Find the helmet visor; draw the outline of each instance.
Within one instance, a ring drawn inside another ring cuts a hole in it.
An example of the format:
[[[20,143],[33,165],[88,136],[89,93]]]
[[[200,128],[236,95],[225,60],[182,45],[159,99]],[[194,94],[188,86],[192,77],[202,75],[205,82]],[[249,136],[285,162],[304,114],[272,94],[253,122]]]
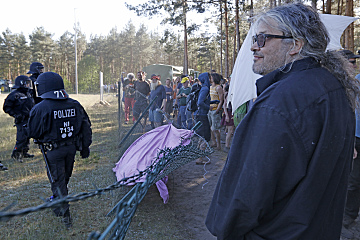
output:
[[[31,80],[25,80],[23,85],[24,87],[29,89],[33,89],[33,85]]]

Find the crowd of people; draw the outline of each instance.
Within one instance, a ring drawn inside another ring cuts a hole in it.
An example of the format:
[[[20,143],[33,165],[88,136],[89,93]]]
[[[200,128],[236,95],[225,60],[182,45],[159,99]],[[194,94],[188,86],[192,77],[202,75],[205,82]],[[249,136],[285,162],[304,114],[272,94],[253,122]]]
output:
[[[210,71],[212,72],[200,74],[198,78],[187,75],[178,76],[173,79],[166,78],[164,86],[160,75],[153,72],[148,80],[145,72],[139,71],[136,79],[134,73],[128,73],[123,80],[123,98],[125,113],[125,124],[129,123],[131,114],[133,123],[137,120],[151,102],[154,101],[148,112],[148,120],[152,129],[164,124],[166,119],[170,121],[179,128],[187,129],[191,129],[197,121],[201,121],[205,128],[200,131],[207,141],[217,150],[229,151],[234,130],[234,124],[231,103],[227,104],[227,95],[231,78],[226,79],[214,70]],[[193,110],[189,106],[190,95],[195,95],[196,106]],[[145,132],[147,117],[144,113],[144,119],[141,123]],[[224,148],[221,144],[225,144]],[[202,162],[197,163],[202,165]],[[225,141],[220,139],[226,139]]]

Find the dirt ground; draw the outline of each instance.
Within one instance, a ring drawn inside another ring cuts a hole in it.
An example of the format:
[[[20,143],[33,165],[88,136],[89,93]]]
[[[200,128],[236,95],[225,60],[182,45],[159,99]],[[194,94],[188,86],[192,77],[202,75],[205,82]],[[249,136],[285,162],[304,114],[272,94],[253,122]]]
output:
[[[211,163],[205,165],[196,165],[194,161],[187,164],[172,172],[169,176],[169,180],[167,184],[170,198],[168,204],[163,204],[156,187],[152,186],[137,210],[125,239],[138,239],[142,231],[145,239],[168,239],[207,240],[217,239],[207,229],[205,225],[205,221],[214,190],[226,160],[227,153],[216,150],[209,157]],[[159,231],[159,235],[148,234],[150,230],[144,227],[144,225],[154,227],[147,219],[156,219],[157,225],[153,231]],[[153,214],[158,215],[157,219],[153,217],[148,217]]]
[[[174,181],[174,186],[169,185],[171,193],[170,197],[178,210],[178,214],[177,217],[183,220],[186,229],[193,232],[193,239],[202,240],[206,240],[217,239],[209,233],[205,225],[205,221],[208,209],[218,180],[226,160],[226,153],[214,150],[216,151],[210,156],[211,164],[204,165],[196,165],[194,161],[186,165],[174,173],[174,177],[177,181]]]

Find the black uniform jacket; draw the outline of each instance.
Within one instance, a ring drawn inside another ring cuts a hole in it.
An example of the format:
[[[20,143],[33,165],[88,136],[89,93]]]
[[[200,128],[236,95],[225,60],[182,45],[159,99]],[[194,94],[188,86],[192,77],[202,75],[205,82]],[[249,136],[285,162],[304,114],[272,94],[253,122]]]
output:
[[[259,96],[251,109],[236,130],[228,157],[216,188],[206,221],[209,231],[220,239],[271,239],[338,240],[340,235],[347,184],[354,148],[355,118],[343,87],[337,79],[312,58],[295,61],[289,72],[289,67],[282,71],[276,70],[259,79],[257,85]]]
[[[78,134],[82,134],[83,147],[89,147],[91,143],[92,139],[91,124],[88,116],[86,112],[79,102],[70,98],[63,100],[46,99],[35,105],[31,111],[28,126],[29,137],[39,140],[40,142],[59,143],[66,141],[73,141]]]
[[[27,120],[28,117],[31,110],[34,105],[34,101],[31,95],[27,89],[21,88],[19,89],[13,90],[7,97],[4,102],[3,108],[4,112],[15,118],[15,123],[22,122],[23,120]]]

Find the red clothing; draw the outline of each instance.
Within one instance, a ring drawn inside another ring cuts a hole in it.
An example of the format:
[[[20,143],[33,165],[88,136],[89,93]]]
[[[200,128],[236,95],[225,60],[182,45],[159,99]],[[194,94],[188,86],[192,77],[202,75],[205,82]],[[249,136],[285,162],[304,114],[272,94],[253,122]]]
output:
[[[125,107],[125,121],[129,121],[130,109],[130,105],[132,109],[133,109],[135,101],[136,100],[132,97],[125,97],[125,103],[124,101]],[[133,117],[133,121],[135,122],[135,120]]]

